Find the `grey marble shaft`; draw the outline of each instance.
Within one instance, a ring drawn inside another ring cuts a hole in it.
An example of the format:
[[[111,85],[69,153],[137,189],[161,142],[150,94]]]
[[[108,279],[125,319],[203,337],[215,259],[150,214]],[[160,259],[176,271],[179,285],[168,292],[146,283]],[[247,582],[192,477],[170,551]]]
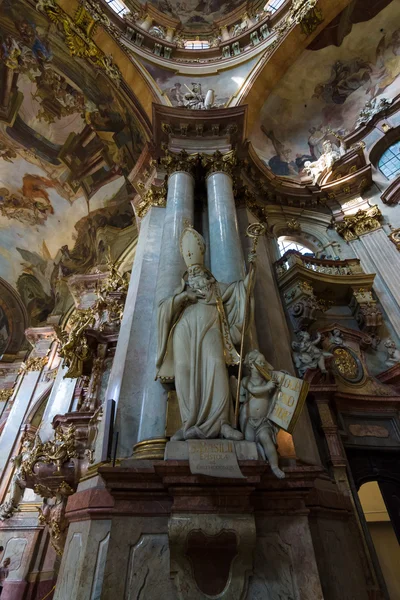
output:
[[[211,173],[207,178],[207,191],[209,220],[210,252],[211,272],[218,281],[229,283],[243,279],[245,275],[245,265],[239,233],[231,176],[222,172]]]

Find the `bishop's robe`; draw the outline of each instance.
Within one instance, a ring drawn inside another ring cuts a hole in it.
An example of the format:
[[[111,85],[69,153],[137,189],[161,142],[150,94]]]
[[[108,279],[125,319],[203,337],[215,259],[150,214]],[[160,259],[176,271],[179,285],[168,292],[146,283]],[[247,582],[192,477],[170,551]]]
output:
[[[195,303],[176,308],[175,297],[185,290],[185,282],[175,291],[174,295],[160,302],[158,314],[158,340],[157,377],[165,382],[175,380],[175,383],[184,432],[195,426],[198,438],[218,438],[223,424],[233,425],[234,418],[232,401],[227,370],[227,365],[239,363],[239,356],[234,346],[240,343],[245,306],[247,279],[230,284],[214,283],[211,295],[206,299],[200,299]]]

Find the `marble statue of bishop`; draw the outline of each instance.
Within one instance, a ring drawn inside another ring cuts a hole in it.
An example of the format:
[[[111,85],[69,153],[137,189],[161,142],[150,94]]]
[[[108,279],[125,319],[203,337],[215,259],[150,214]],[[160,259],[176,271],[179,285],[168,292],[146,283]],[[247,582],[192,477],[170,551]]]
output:
[[[176,440],[225,438],[240,441],[244,437],[234,426],[234,411],[227,370],[227,365],[239,364],[239,356],[235,348],[240,342],[246,302],[246,290],[248,285],[252,286],[248,275],[245,280],[227,284],[218,282],[204,265],[205,243],[201,235],[191,227],[186,227],[181,236],[180,249],[188,270],[187,282],[183,279],[180,286],[173,295],[160,302],[158,313],[158,341],[157,376],[162,382],[175,381],[177,395],[183,427],[171,438]]]

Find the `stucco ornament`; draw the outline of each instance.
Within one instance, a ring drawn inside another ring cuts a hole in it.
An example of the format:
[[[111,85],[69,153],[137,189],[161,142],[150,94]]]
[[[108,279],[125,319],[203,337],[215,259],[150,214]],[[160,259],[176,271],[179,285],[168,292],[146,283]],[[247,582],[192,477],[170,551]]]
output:
[[[304,167],[308,175],[313,178],[313,183],[316,184],[321,174],[326,170],[331,169],[335,161],[336,161],[343,155],[343,151],[338,148],[334,148],[330,140],[325,140],[323,143],[323,154],[319,157],[317,161],[312,162],[307,160],[304,164]]]
[[[244,436],[234,427],[234,414],[227,369],[227,365],[238,364],[240,358],[235,348],[240,342],[245,309],[247,285],[252,287],[248,275],[245,280],[227,284],[218,282],[204,265],[205,243],[201,235],[191,227],[185,227],[181,239],[181,252],[188,269],[188,280],[183,280],[172,296],[161,301],[158,310],[158,343],[157,376],[162,382],[175,381],[177,395],[183,426],[172,438],[176,440],[225,438],[240,441]]]
[[[315,340],[311,340],[310,334],[306,331],[300,331],[297,335],[299,341],[292,341],[293,357],[297,369],[300,376],[303,376],[308,369],[312,369],[319,368],[322,373],[327,373],[325,362],[325,358],[334,356],[329,352],[324,351],[317,347],[321,340],[321,334],[318,334]]]
[[[374,98],[367,101],[364,107],[360,112],[359,117],[356,123],[355,128],[357,128],[363,125],[367,125],[372,119],[376,115],[388,109],[392,103],[392,99],[382,98]]]
[[[272,378],[273,368],[259,351],[255,349],[246,354],[244,363],[250,373],[242,379],[240,394],[241,409],[240,414],[240,427],[247,441],[256,442],[260,454],[269,461],[272,472],[279,478],[285,478],[285,473],[279,468],[276,437],[280,428],[268,418],[273,407],[273,397],[280,384]],[[266,371],[272,375],[269,381],[262,373]]]

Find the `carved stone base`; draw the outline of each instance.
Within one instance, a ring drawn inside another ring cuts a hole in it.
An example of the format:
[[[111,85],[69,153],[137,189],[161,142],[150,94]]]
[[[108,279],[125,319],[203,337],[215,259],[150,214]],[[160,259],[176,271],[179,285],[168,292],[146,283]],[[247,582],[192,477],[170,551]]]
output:
[[[285,467],[286,478],[280,481],[271,472],[267,462],[256,460],[238,461],[243,479],[220,478],[191,474],[188,460],[149,461],[129,459],[117,467],[99,466],[98,475],[81,483],[77,493],[69,499],[67,510],[70,526],[54,600],[89,600],[94,589],[101,600],[148,600],[204,600],[208,599],[256,600],[260,598],[300,598],[304,600],[343,600],[343,587],[349,582],[348,595],[357,600],[368,598],[365,574],[359,560],[362,550],[352,528],[353,519],[351,505],[320,467],[298,463]],[[331,556],[329,544],[322,543],[324,532],[337,547],[351,547],[352,560],[348,551]]]
[[[247,585],[247,575],[251,572],[253,564],[253,555],[256,539],[256,532],[254,516],[249,514],[235,515],[224,514],[190,515],[184,513],[171,515],[169,522],[170,573],[176,587],[179,598],[190,600],[206,600],[210,597],[221,599],[238,600],[243,597],[243,592]]]

